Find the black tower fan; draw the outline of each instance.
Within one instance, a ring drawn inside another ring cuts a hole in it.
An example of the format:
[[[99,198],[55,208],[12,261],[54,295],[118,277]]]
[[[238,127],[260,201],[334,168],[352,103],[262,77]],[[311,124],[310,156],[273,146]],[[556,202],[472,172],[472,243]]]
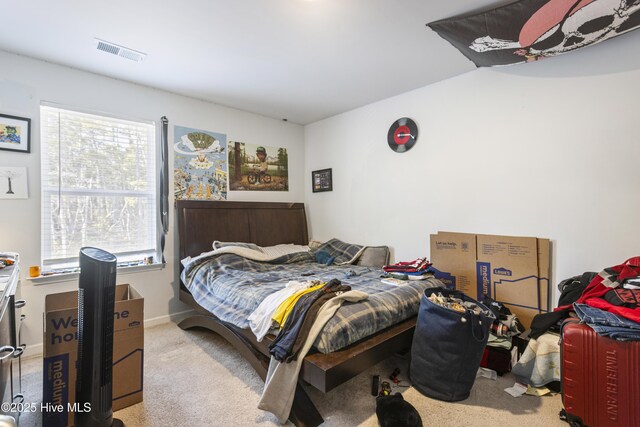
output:
[[[97,248],[85,247],[80,249],[80,271],[78,301],[78,346],[77,369],[76,400],[79,408],[91,408],[85,412],[75,412],[75,427],[116,427],[123,426],[121,420],[113,419],[112,402],[112,373],[115,291],[117,261],[115,255]]]

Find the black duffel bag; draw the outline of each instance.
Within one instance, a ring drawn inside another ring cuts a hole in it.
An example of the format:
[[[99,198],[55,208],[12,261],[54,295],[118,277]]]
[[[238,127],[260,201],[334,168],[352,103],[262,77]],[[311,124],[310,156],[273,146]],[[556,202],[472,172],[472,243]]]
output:
[[[489,335],[489,329],[495,318],[488,308],[459,291],[437,288],[425,289],[421,302],[411,351],[410,378],[414,387],[422,393],[430,397],[446,401],[459,401],[467,398],[474,383],[476,376]],[[483,312],[478,316],[470,310],[463,312],[456,311],[431,302],[428,298],[431,294],[440,292],[444,297],[453,296],[462,300],[475,303]]]

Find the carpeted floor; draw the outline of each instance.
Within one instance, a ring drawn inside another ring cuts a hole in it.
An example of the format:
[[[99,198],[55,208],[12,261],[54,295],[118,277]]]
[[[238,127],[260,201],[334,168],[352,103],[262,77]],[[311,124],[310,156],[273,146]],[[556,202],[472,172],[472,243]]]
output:
[[[278,425],[277,420],[270,414],[256,408],[263,384],[258,376],[230,345],[213,333],[203,330],[182,331],[174,323],[145,329],[144,402],[117,412],[116,416],[125,422],[126,427],[161,426],[265,426]],[[401,391],[405,399],[413,404],[421,414],[425,426],[482,426],[493,427],[497,425],[532,426],[567,426],[557,418],[561,407],[560,396],[513,398],[502,390],[514,384],[513,376],[506,376],[495,381],[479,378],[476,382],[469,399],[456,403],[447,403],[425,397],[413,388],[399,388],[392,391]],[[375,411],[375,400],[370,394],[371,376],[377,374],[386,377],[397,367],[401,369],[400,379],[406,379],[407,361],[393,357],[377,365],[325,395],[308,386],[309,394],[325,420],[324,426],[377,426]],[[42,399],[42,362],[38,357],[23,361],[23,385],[26,402],[39,404]],[[40,413],[26,413],[20,417],[21,427],[42,426]]]

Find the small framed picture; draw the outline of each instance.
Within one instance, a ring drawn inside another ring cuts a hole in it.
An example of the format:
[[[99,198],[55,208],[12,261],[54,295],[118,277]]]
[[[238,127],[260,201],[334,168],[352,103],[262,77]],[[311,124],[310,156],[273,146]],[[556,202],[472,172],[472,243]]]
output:
[[[312,189],[314,193],[317,192],[332,191],[332,169],[331,168],[327,169],[317,170],[312,172]]]
[[[30,131],[31,119],[1,114],[0,115],[0,150],[15,151],[19,152],[30,153]]]
[[[0,166],[0,199],[27,199],[28,197],[27,175],[28,175],[26,167],[8,167]]]

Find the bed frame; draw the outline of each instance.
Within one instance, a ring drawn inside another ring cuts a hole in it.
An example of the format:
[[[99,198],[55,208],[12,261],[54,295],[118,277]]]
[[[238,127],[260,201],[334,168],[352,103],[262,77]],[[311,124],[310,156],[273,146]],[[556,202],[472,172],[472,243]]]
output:
[[[210,250],[213,240],[244,242],[267,246],[285,243],[309,244],[304,203],[231,202],[193,201],[180,200],[176,202],[179,238],[179,260],[189,256],[195,256]],[[304,359],[289,420],[297,426],[317,426],[324,421],[301,385],[302,381],[323,392],[327,392],[395,353],[410,348],[415,324],[414,317],[331,354],[309,353]],[[264,380],[267,373],[269,362],[269,345],[274,337],[269,335],[261,342],[257,342],[252,332],[222,321],[199,305],[182,283],[180,289],[180,299],[195,310],[195,314],[183,320],[178,326],[184,329],[202,327],[217,333],[235,347]]]

